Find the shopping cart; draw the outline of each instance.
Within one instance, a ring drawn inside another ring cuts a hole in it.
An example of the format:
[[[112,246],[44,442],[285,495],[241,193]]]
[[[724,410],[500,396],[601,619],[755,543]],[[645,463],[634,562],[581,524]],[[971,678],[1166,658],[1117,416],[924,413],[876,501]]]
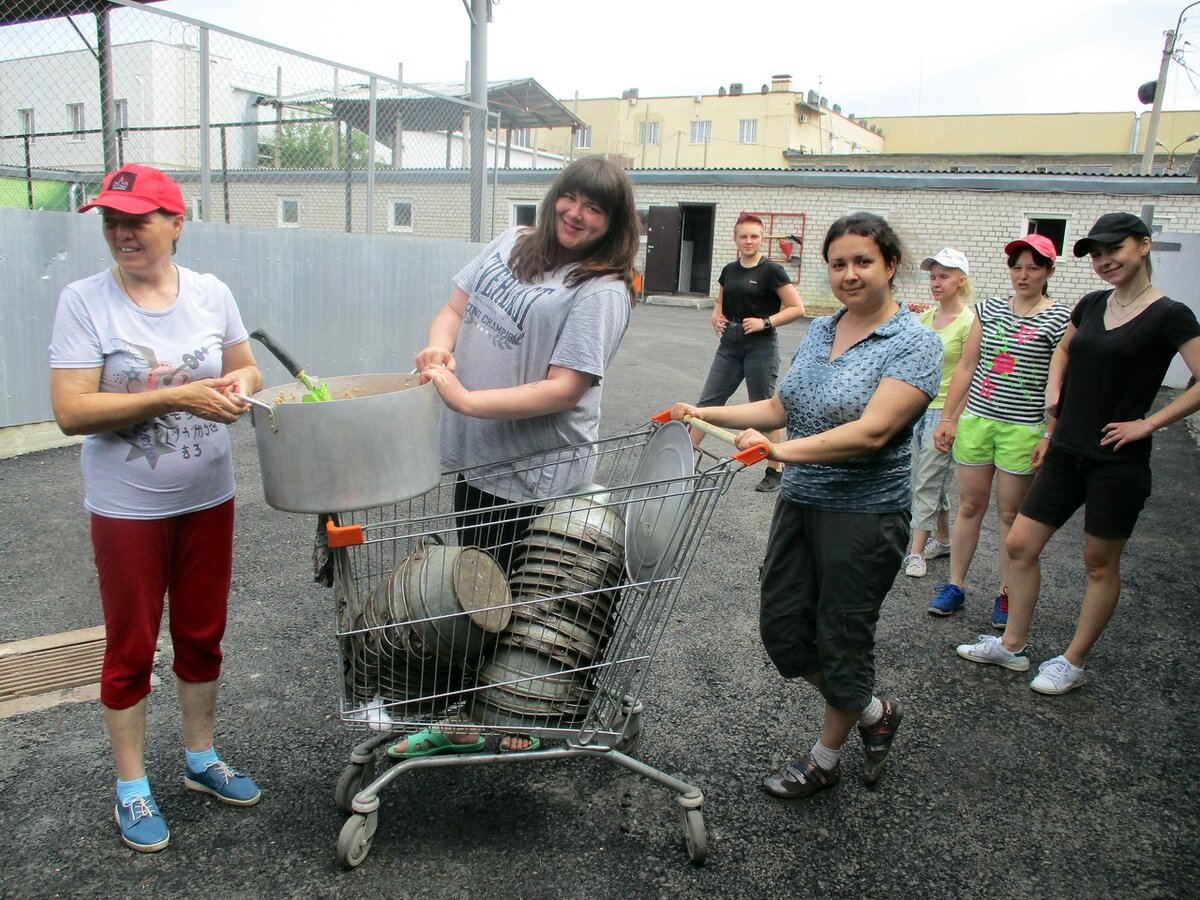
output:
[[[349,869],[362,863],[371,848],[383,789],[403,774],[420,768],[587,757],[606,759],[676,792],[688,855],[694,863],[704,862],[707,846],[701,790],[633,757],[644,709],[638,697],[704,530],[734,474],[767,455],[759,445],[729,457],[693,450],[686,427],[662,413],[640,431],[489,465],[446,473],[434,490],[403,503],[329,516],[318,534],[318,548],[332,564],[342,678],[341,719],[372,733],[355,746],[334,790],[336,803],[349,816],[337,840],[338,858]],[[397,759],[381,751],[415,731],[436,726],[452,739],[475,742],[471,751]],[[503,734],[535,736],[543,747],[506,755],[484,749],[487,737]],[[568,492],[549,496],[539,489],[556,472],[564,475],[554,483],[574,485]],[[541,497],[536,502],[505,502],[507,496]]]

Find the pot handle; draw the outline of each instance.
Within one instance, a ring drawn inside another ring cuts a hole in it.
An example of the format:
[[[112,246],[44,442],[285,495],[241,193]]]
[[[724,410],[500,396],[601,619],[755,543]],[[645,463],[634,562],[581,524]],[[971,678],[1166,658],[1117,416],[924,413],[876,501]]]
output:
[[[267,412],[269,424],[273,432],[278,432],[278,426],[275,419],[273,406],[255,398],[235,392],[232,396],[241,401],[260,408]]]

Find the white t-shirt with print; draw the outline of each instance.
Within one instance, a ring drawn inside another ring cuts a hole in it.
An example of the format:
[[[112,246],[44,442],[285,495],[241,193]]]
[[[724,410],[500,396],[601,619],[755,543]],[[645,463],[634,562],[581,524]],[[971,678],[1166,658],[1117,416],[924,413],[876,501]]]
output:
[[[60,295],[50,347],[50,367],[60,369],[101,368],[100,392],[137,393],[222,375],[223,348],[249,339],[230,289],[214,276],[179,267],[179,298],[165,311],[146,311],[127,299],[109,269],[68,285]],[[185,413],[171,413],[115,431],[88,435],[81,451],[86,509],[113,518],[157,519],[216,506],[234,495],[235,486],[227,426]]]

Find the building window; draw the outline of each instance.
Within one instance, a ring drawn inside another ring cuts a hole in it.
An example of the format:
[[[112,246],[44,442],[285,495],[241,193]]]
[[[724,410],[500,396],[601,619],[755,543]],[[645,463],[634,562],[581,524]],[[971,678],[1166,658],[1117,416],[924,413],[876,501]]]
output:
[[[575,136],[575,143],[574,145],[576,149],[589,149],[592,145],[592,130],[590,126],[576,131]]]
[[[711,140],[711,120],[698,120],[690,122],[690,136],[689,140],[690,144],[708,144]]]
[[[739,121],[738,142],[742,144],[757,144],[757,119],[743,119]]]
[[[413,232],[413,202],[407,199],[391,201],[391,216],[389,221],[388,230],[394,232]]]
[[[192,199],[189,212],[190,213],[189,218],[193,221],[202,221],[203,215],[202,199],[197,196]]]
[[[278,223],[279,227],[290,228],[299,228],[299,200],[295,198],[280,198],[278,206]]]
[[[531,227],[536,226],[537,204],[533,202],[519,201],[513,201],[511,208],[512,210],[511,221],[512,226],[526,226]]]
[[[647,241],[649,224],[649,207],[638,207],[636,210],[640,225],[640,240],[644,245]]]
[[[124,130],[129,127],[128,110],[128,99],[117,99],[115,102],[115,128],[118,130]]]
[[[638,145],[655,145],[659,144],[659,122],[654,122],[644,121],[638,123]]]
[[[71,103],[66,106],[69,123],[69,129],[72,134],[71,140],[76,141],[82,141],[84,138],[85,123],[84,104],[80,103]]]
[[[1065,249],[1068,217],[1061,215],[1027,214],[1025,218],[1024,234],[1040,234],[1049,238],[1053,243],[1057,252],[1061,256]]]
[[[532,147],[531,136],[531,129],[527,128],[520,128],[512,130],[512,145],[525,148]]]
[[[30,144],[35,143],[35,116],[33,108],[24,108],[18,110],[20,122],[20,130],[22,134],[30,136]]]

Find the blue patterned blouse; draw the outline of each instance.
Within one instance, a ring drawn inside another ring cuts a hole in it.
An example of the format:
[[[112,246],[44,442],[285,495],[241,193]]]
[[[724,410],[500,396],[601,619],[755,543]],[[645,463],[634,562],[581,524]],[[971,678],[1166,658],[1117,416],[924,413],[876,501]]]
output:
[[[873,332],[830,362],[836,323],[846,310],[814,320],[778,390],[787,415],[787,439],[812,436],[859,419],[883,378],[892,378],[914,386],[932,398],[938,393],[944,352],[939,337],[903,308]],[[833,464],[786,464],[781,491],[788,502],[825,510],[876,513],[908,510],[911,502],[911,421],[878,452]]]

